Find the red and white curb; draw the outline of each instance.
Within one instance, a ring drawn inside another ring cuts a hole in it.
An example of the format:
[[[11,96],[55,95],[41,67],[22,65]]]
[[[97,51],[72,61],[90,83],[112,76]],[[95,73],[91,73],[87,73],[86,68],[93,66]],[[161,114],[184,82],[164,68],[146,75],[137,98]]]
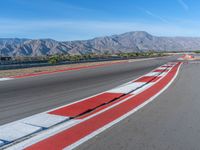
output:
[[[99,94],[73,103],[39,114],[23,119],[1,126],[0,127],[0,147],[10,149],[46,149],[50,150],[61,149],[72,149],[108,128],[123,119],[130,115],[151,101],[168,87],[175,78],[182,63],[168,63],[135,80],[105,92]]]

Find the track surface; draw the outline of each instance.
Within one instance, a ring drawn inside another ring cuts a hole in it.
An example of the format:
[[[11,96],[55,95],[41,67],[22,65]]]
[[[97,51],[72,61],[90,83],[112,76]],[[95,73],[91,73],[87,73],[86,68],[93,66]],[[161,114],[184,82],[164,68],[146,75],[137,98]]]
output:
[[[134,62],[123,64],[116,64],[109,66],[100,67],[93,69],[85,69],[77,71],[71,71],[63,73],[59,73],[34,77],[0,82],[0,125],[26,117],[41,112],[81,99],[98,93],[107,90],[136,78],[167,62],[171,61],[175,61],[178,57],[166,57],[164,58],[158,58],[154,60],[147,60],[138,62]]]
[[[81,145],[76,149],[85,150],[105,150],[103,149],[110,150],[114,149],[117,150],[133,150],[131,149],[138,150],[144,149],[147,150],[200,150],[200,131],[199,129],[200,125],[200,121],[199,117],[200,113],[200,92],[199,88],[200,82],[199,75],[200,77],[200,62],[197,64],[190,64],[190,62],[182,66],[178,76],[172,85],[163,93],[152,102],[134,114],[112,127],[102,133],[89,141]]]

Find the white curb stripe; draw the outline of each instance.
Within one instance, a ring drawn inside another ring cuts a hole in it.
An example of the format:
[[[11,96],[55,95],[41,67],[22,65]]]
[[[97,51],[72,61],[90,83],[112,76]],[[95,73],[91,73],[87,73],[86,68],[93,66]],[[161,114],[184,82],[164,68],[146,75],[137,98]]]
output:
[[[51,114],[45,113],[40,113],[42,114],[38,114],[27,118],[21,121],[22,122],[28,124],[30,124],[36,126],[42,127],[44,128],[48,128],[54,125],[64,121],[68,119],[69,119],[69,117],[59,116]]]
[[[34,133],[41,130],[45,129],[62,122],[68,119],[68,117],[53,115],[45,113],[41,113],[41,114],[34,115],[30,117],[23,119],[10,123],[0,126],[0,139],[6,141],[11,142],[18,139]]]
[[[133,82],[135,83],[131,83],[127,85],[115,88],[108,91],[106,92],[113,93],[122,93],[126,94],[138,88],[139,87],[140,87],[146,83],[143,82]]]
[[[69,121],[59,125],[54,128],[53,128],[50,130],[44,130],[41,134],[37,134],[36,136],[32,138],[18,143],[7,148],[5,149],[8,150],[21,150],[26,148],[28,144],[29,146],[31,142],[32,143],[35,143],[41,140],[47,138],[45,137],[49,137],[55,134],[71,127],[80,123],[82,121],[78,120],[71,120]],[[59,131],[58,129],[59,127]]]
[[[144,86],[143,86],[135,91],[130,94],[133,94],[135,95],[138,94],[147,89],[154,85],[156,83],[152,82],[154,83],[149,83]]]
[[[1,127],[0,134],[0,139],[3,140],[10,142],[14,140],[18,139],[25,136],[38,131],[42,128],[38,127],[37,127],[25,124],[19,122],[15,122],[15,123],[5,126]]]

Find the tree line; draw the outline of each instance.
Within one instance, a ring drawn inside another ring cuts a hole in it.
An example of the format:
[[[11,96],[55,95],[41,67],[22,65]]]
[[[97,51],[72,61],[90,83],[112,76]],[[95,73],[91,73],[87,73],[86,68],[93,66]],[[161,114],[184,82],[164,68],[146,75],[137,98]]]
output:
[[[60,54],[41,56],[24,56],[10,57],[12,58],[8,60],[15,63],[34,63],[47,62],[50,64],[56,64],[58,63],[67,61],[72,62],[86,61],[91,60],[111,59],[116,59],[114,58],[121,59],[125,59],[143,57],[152,57],[163,56],[167,54],[164,52],[159,52],[149,51],[147,52],[136,52],[122,53],[122,52],[115,54],[111,54],[108,52],[106,52],[102,54],[98,54],[94,53],[77,55],[64,54]]]
[[[76,62],[86,60],[97,59],[95,60],[101,59],[118,58],[127,59],[131,58],[144,57],[158,57],[167,55],[166,53],[162,52],[154,52],[151,51],[147,52],[137,52],[123,53],[113,54],[115,55],[107,53],[105,54],[92,54],[76,55],[54,55],[49,58],[48,62],[51,64],[55,64],[59,62],[66,61],[71,61]]]

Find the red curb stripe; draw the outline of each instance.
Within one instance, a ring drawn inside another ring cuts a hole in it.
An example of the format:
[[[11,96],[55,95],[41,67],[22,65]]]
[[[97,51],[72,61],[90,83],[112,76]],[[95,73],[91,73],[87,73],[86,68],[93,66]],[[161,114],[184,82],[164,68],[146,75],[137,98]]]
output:
[[[80,102],[60,108],[56,110],[49,112],[49,114],[52,114],[62,116],[73,117],[78,115],[88,110],[90,110],[100,105],[108,102],[115,98],[117,98],[123,95],[124,94],[118,93],[105,93],[98,95]]]
[[[111,106],[112,105],[113,105],[131,96],[133,96],[133,94],[129,94],[125,96],[115,101],[114,101],[111,103],[101,107],[93,111],[92,112],[77,118],[78,119],[83,119],[96,113]]]
[[[180,66],[180,62],[162,79],[157,83],[148,89],[132,98],[108,110],[83,122],[70,128],[52,136],[33,145],[25,149],[30,150],[46,149],[51,150],[59,150],[67,147],[76,142],[95,131],[99,129],[117,119],[125,114],[129,112],[146,101],[150,98],[152,97],[165,87],[173,78],[175,75],[179,66]]]

